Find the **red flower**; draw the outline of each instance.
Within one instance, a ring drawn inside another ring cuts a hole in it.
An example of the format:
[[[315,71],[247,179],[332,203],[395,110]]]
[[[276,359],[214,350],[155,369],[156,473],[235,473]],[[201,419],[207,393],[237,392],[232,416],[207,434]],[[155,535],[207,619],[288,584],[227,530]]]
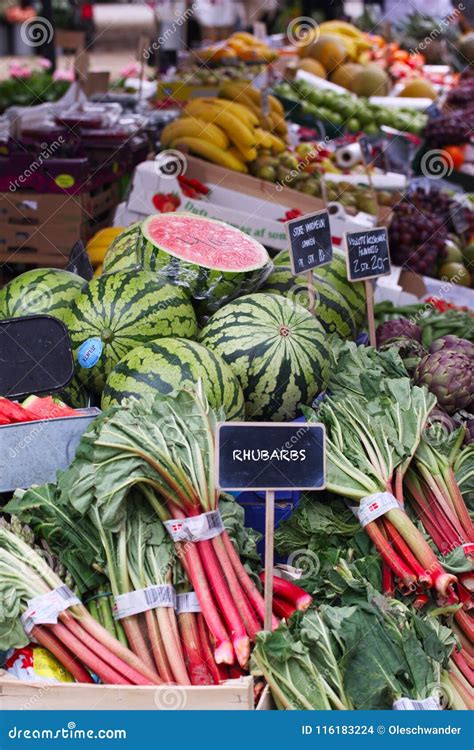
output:
[[[285,216],[281,218],[277,220],[283,223],[299,217],[303,215],[301,211],[298,209],[291,209],[286,211]]]

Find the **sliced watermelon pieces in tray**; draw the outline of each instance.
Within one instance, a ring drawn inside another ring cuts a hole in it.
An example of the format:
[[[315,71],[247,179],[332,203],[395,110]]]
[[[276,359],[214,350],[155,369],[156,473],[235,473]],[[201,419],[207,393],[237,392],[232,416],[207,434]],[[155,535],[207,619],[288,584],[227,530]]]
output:
[[[76,416],[81,416],[83,412],[71,408],[62,402],[50,396],[44,397],[40,397],[31,395],[21,404],[6,398],[0,397],[0,425],[15,424],[26,422],[63,417]]]

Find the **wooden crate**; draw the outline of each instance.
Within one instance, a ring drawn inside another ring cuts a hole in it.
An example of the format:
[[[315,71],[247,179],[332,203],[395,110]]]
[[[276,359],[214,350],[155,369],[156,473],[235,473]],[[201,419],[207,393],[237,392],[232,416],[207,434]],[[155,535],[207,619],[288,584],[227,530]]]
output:
[[[29,683],[8,677],[4,671],[0,670],[0,712],[10,710],[178,710],[254,710],[253,680],[251,676],[229,681],[215,686],[193,686],[189,687],[167,686],[148,687],[70,684]]]

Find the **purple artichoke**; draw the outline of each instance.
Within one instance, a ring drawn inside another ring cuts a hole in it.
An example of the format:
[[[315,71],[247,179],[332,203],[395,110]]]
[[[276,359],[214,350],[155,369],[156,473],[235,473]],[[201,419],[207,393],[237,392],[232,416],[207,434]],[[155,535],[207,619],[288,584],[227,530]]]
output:
[[[432,342],[430,349],[430,353],[434,353],[444,349],[448,349],[463,352],[472,359],[474,360],[474,344],[468,340],[460,338],[454,335],[446,335]]]
[[[412,377],[421,359],[427,352],[417,340],[404,337],[399,337],[385,341],[384,344],[379,347],[381,351],[386,351],[393,348],[397,349],[399,354],[408,373]]]
[[[437,397],[439,406],[449,414],[452,414],[459,410],[464,409],[468,410],[474,403],[474,370],[472,366],[472,359],[462,348],[458,349],[444,348],[428,354],[422,358],[415,372],[415,378],[418,384],[427,386],[430,391]]]
[[[413,323],[408,318],[399,318],[386,321],[378,326],[376,331],[377,347],[381,346],[391,339],[405,338],[414,340],[421,343],[422,332],[420,327]]]

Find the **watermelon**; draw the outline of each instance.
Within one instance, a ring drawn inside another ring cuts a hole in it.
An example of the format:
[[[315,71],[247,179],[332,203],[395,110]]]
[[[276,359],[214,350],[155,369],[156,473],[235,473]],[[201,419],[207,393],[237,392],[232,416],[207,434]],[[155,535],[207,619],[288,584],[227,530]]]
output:
[[[141,240],[140,223],[135,223],[129,227],[113,240],[106,253],[103,261],[102,268],[102,273],[110,273],[118,271],[125,270],[138,266],[137,251],[137,245],[139,238]]]
[[[302,307],[281,296],[264,293],[243,296],[216,312],[201,332],[200,342],[223,357],[240,381],[244,394],[247,418],[282,421],[294,419],[301,404],[311,404],[315,396],[325,388],[329,375],[329,353],[326,333],[315,317]]]
[[[347,270],[345,254],[339,250],[334,250],[332,259],[330,263],[315,269],[315,281],[317,285],[319,278],[327,283],[345,299],[346,303],[350,306],[357,331],[361,328],[365,320],[366,312],[366,307],[365,288],[363,282],[358,282],[352,283],[347,276]],[[290,267],[289,251],[281,251],[274,259],[275,267]]]
[[[168,393],[184,388],[194,388],[200,378],[208,401],[212,408],[223,408],[229,420],[240,420],[244,418],[244,400],[241,386],[230,368],[219,355],[207,349],[203,345],[184,339],[164,338],[135,348],[123,357],[109,375],[103,392],[101,405],[103,409],[121,402],[125,398],[132,396],[138,398],[144,394]]]
[[[80,379],[92,392],[101,393],[108,375],[122,357],[137,346],[162,337],[175,336],[186,338],[196,337],[197,329],[196,317],[192,306],[184,291],[157,278],[153,274],[142,271],[120,271],[93,279],[83,291],[73,302],[65,321],[68,328],[76,362],[76,371]]]
[[[22,406],[29,416],[29,419],[39,420],[46,419],[52,419],[61,417],[78,416],[82,413],[69,407],[61,401],[50,396],[44,397],[40,397],[32,395],[23,401]]]
[[[315,315],[327,333],[337,333],[342,339],[354,338],[356,333],[356,324],[350,307],[342,296],[328,284],[320,279],[316,279],[314,284],[315,298]],[[278,265],[274,270],[261,291],[276,294],[280,294],[286,297],[291,301],[307,308],[309,303],[308,292],[308,283],[305,276],[294,276],[290,266]]]
[[[259,288],[272,270],[273,265],[263,245],[239,230],[223,222],[179,212],[154,215],[143,222],[141,229],[145,242],[138,242],[137,253],[139,263],[147,270],[155,272],[187,290],[197,308],[199,316],[208,315],[237,297]]]
[[[73,300],[79,295],[86,282],[80,277],[72,273],[58,269],[41,268],[29,270],[12,280],[0,290],[0,309],[5,318],[12,318],[36,314],[46,314],[51,315],[63,321]]]
[[[32,421],[35,416],[30,415],[28,411],[24,409],[22,405],[3,397],[0,397],[0,424],[18,423]]]

